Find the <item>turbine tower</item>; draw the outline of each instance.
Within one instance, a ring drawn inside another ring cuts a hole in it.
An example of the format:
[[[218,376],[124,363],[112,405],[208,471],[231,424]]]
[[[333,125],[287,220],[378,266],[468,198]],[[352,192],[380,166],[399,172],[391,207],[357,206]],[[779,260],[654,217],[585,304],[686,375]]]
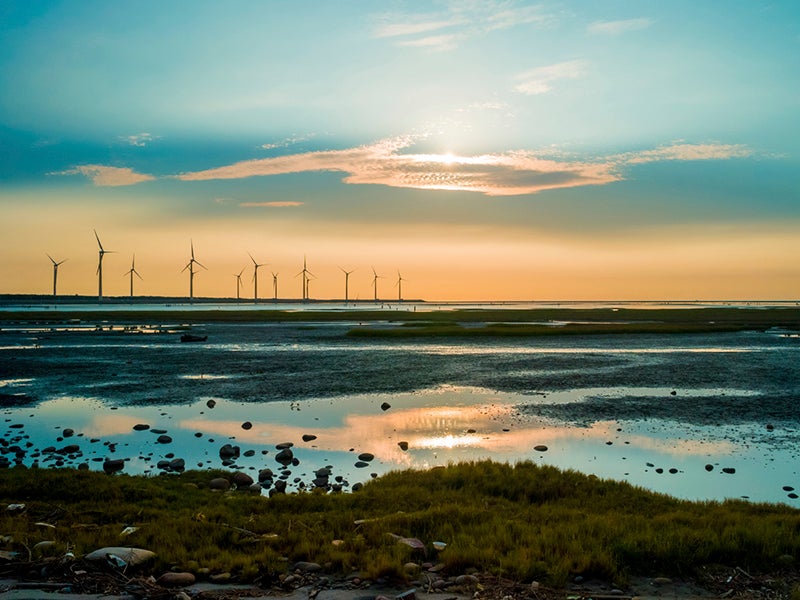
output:
[[[272,274],[273,278],[273,301],[277,303],[278,297],[278,273],[273,272]]]
[[[236,279],[236,296],[238,302],[240,300],[240,297],[241,275],[245,269],[244,267],[240,272],[239,274],[233,274]]]
[[[188,269],[189,270],[190,288],[190,293],[189,298],[191,303],[193,300],[193,280],[195,273],[194,265],[196,264],[202,268],[207,270],[207,268],[194,258],[193,241],[190,240],[191,256],[190,260],[187,264],[181,271],[182,272]]]
[[[378,301],[377,286],[377,280],[382,277],[377,274],[374,268],[375,267],[372,267],[373,275],[373,280],[372,285],[374,289],[374,300],[377,304]]]
[[[345,306],[347,306],[349,299],[349,276],[355,269],[348,271],[341,267],[339,267],[341,271],[345,274]]]
[[[296,275],[295,277],[302,275],[302,299],[305,303],[309,298],[308,291],[308,285],[310,277],[314,277],[312,273],[307,269],[307,262],[305,254],[304,257],[303,270]]]
[[[397,288],[398,286],[398,302],[401,303],[402,301],[402,281],[404,281],[400,272],[398,268],[398,277],[396,285]]]
[[[57,262],[48,254],[47,255],[51,261],[53,265],[53,297],[55,298],[57,294],[57,280],[58,268],[61,264],[67,260],[67,259],[62,260]]]
[[[108,251],[104,249],[97,233],[95,229],[94,232],[99,248],[99,258],[97,271],[98,279],[98,301],[102,301],[103,297],[102,280],[102,268],[103,258],[105,254],[109,253],[113,253],[115,251]]]
[[[135,253],[132,259],[131,269],[122,276],[129,275],[130,279],[130,297],[132,298],[134,295],[134,274],[142,281],[142,276],[136,271],[135,266]]]
[[[257,279],[258,267],[267,265],[266,263],[260,264],[256,262],[252,255],[248,253],[254,265],[254,273],[253,277],[254,285],[254,302],[258,304],[258,277]]]

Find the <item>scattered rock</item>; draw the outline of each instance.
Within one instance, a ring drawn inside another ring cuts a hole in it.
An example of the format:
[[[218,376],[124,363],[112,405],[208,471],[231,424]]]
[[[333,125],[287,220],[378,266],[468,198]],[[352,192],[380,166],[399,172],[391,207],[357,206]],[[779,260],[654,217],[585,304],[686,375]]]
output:
[[[293,443],[291,442],[284,442],[276,445],[276,449],[279,450],[288,449],[293,447]]]
[[[312,434],[304,434],[301,439],[305,442],[309,442],[317,439],[317,436]]]
[[[223,583],[229,581],[232,577],[231,573],[227,572],[216,574],[209,576],[209,580],[214,583]]]
[[[398,445],[402,451],[407,451],[409,446],[408,442],[406,441],[402,441],[398,442]]]
[[[672,580],[668,578],[664,577],[657,577],[652,580],[651,583],[654,586],[659,587],[672,584]]]
[[[293,570],[299,571],[303,573],[315,573],[321,571],[322,567],[318,563],[312,562],[301,561],[294,564]]]
[[[157,443],[164,444],[168,444],[172,442],[172,438],[168,435],[161,435],[156,439]]]
[[[247,488],[253,484],[254,480],[248,474],[241,472],[235,472],[232,477],[232,483],[238,488],[242,489]]]
[[[794,487],[786,485],[782,487],[783,491],[785,491],[789,492],[794,491]]]
[[[266,468],[259,471],[258,476],[258,481],[262,483],[266,481],[274,479],[274,474],[272,470],[268,468]]]
[[[124,469],[124,459],[112,459],[110,460],[105,460],[103,464],[103,471],[109,474],[118,472]]]
[[[253,426],[251,422],[249,421],[244,421],[246,422],[242,423],[241,428],[244,430],[250,430],[252,427]]]
[[[373,460],[374,459],[374,455],[370,453],[363,453],[359,454],[358,459],[361,461],[369,462]]]
[[[84,558],[89,561],[106,561],[109,554],[113,555],[123,560],[129,566],[136,566],[144,563],[152,559],[156,556],[154,552],[143,549],[131,547],[104,547],[87,554]]]
[[[712,464],[706,464],[705,466],[705,470],[709,472],[713,471],[714,467]]]
[[[237,458],[240,456],[240,447],[229,444],[225,444],[219,449],[219,454],[220,458],[224,459]]]
[[[65,428],[62,433],[63,437],[67,438],[68,437],[72,437],[74,434],[74,430],[70,428]]]
[[[159,586],[171,588],[174,587],[185,587],[193,585],[195,582],[195,577],[192,573],[186,572],[167,572],[160,576],[156,581]]]
[[[144,431],[149,429],[151,427],[147,424],[141,423],[133,426],[133,430],[136,431]]]
[[[169,462],[169,469],[176,472],[183,472],[185,469],[185,460],[181,458],[175,458]]]
[[[210,488],[213,490],[217,490],[226,491],[230,489],[231,483],[227,479],[223,478],[213,478],[209,483]]]
[[[210,399],[206,402],[206,406],[210,409],[213,409],[216,405],[216,401],[212,399]]]
[[[369,463],[362,461],[358,461],[353,465],[357,468],[364,468],[369,466]]]
[[[387,402],[383,402],[380,407],[383,411],[387,411],[392,406]]]
[[[275,460],[284,466],[286,466],[292,462],[294,458],[293,453],[290,448],[286,447],[278,452],[275,457]]]
[[[730,467],[726,467],[722,469],[722,472],[728,474],[732,474],[736,473],[735,468]]]
[[[548,450],[548,447],[545,445],[536,445],[535,447],[534,445],[534,450],[540,452],[544,452]]]

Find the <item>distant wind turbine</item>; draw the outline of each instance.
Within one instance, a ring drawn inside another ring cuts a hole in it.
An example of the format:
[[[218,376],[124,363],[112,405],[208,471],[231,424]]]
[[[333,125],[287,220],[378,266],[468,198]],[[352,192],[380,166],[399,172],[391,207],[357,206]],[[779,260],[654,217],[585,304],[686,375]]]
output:
[[[309,281],[310,277],[314,277],[312,273],[307,269],[307,262],[305,254],[304,257],[303,270],[294,276],[296,277],[302,275],[302,282],[303,286],[302,293],[302,298],[304,302],[309,299],[308,288]]]
[[[373,280],[372,285],[374,289],[374,300],[377,304],[378,299],[377,286],[377,281],[379,278],[383,278],[383,277],[377,274],[374,268],[375,267],[372,267],[373,275]]]
[[[131,269],[124,274],[130,276],[130,297],[132,298],[134,294],[134,284],[133,286],[134,278],[135,274],[141,281],[143,277],[136,271],[135,266],[135,253],[132,259]]]
[[[195,274],[194,265],[196,264],[207,271],[207,268],[196,260],[194,256],[193,241],[190,240],[191,256],[190,260],[187,264],[181,271],[182,272],[188,269],[190,278],[190,294],[189,296],[190,302],[193,301],[193,279]]]
[[[241,280],[241,276],[245,268],[243,268],[240,272],[239,274],[233,274],[236,279],[236,295],[237,301],[240,300],[240,292]]]
[[[396,285],[397,288],[398,286],[398,302],[402,302],[402,281],[404,281],[401,274],[399,270],[398,271],[398,277]]]
[[[341,267],[339,267],[341,271],[345,274],[345,306],[347,306],[349,299],[349,276],[355,269],[348,271]]]
[[[96,230],[94,232],[99,248],[99,258],[97,271],[98,279],[98,301],[102,301],[103,297],[102,282],[102,268],[103,258],[105,254],[110,253],[114,253],[114,251],[108,251],[103,248]]]
[[[258,304],[258,277],[257,279],[258,267],[267,265],[266,263],[260,264],[256,262],[252,255],[248,253],[254,265],[254,273],[253,277],[254,287],[254,302]]]
[[[278,296],[278,273],[273,272],[272,274],[273,278],[273,299],[276,303],[277,302]]]
[[[57,294],[57,280],[58,268],[61,264],[67,260],[67,259],[62,260],[57,262],[48,254],[47,255],[51,261],[53,265],[53,297],[55,298]]]

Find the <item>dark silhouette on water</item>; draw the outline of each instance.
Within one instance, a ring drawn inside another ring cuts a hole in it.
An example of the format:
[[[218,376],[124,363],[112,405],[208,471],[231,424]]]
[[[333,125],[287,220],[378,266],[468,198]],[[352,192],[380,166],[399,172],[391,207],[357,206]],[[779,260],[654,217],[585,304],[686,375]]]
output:
[[[133,286],[134,278],[134,273],[140,280],[144,280],[135,268],[135,253],[132,259],[131,269],[124,274],[130,276],[130,297],[132,298],[134,295],[134,284]]]
[[[188,269],[190,278],[190,290],[189,299],[191,303],[193,300],[193,279],[195,274],[194,265],[195,263],[204,269],[207,270],[205,266],[197,261],[194,256],[193,241],[190,240],[191,256],[190,260],[187,264],[181,271],[182,272]]]
[[[104,249],[97,233],[95,229],[94,232],[99,248],[99,258],[97,271],[98,279],[98,301],[103,301],[102,276],[102,266],[104,255],[107,253],[114,253],[114,251],[108,251]]]
[[[55,298],[57,294],[57,282],[58,268],[61,264],[67,260],[67,258],[57,262],[47,253],[48,258],[52,261],[53,267],[53,297]]]

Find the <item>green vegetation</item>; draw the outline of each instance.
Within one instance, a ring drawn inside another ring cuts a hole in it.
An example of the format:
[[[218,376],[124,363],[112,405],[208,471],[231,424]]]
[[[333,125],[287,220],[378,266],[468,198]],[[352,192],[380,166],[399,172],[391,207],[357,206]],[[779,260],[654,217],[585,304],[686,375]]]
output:
[[[768,308],[736,308],[732,307],[655,309],[567,308],[539,309],[469,309],[413,312],[409,311],[369,310],[329,311],[324,310],[290,311],[269,309],[259,310],[180,310],[151,311],[145,310],[110,311],[73,310],[66,306],[58,310],[29,313],[0,312],[0,322],[46,323],[51,324],[80,320],[90,323],[116,322],[121,324],[162,323],[168,322],[190,324],[230,322],[235,323],[303,323],[326,322],[361,323],[349,331],[347,335],[373,337],[488,336],[549,336],[554,335],[723,332],[749,330],[765,330],[772,327],[800,330],[800,308],[792,307]]]
[[[361,570],[363,577],[403,579],[405,562],[430,560],[444,563],[447,572],[458,574],[472,569],[521,581],[537,580],[559,587],[574,575],[594,576],[622,584],[631,575],[690,575],[702,565],[725,564],[755,572],[772,568],[781,556],[800,556],[800,511],[784,505],[751,504],[739,501],[697,503],[678,500],[621,483],[529,463],[513,466],[485,461],[423,471],[393,472],[366,484],[360,492],[343,494],[305,493],[267,497],[243,491],[221,493],[210,490],[207,483],[221,472],[187,472],[179,476],[109,476],[95,472],[14,468],[0,472],[0,502],[27,504],[25,513],[0,512],[0,535],[14,538],[1,549],[26,553],[39,541],[53,539],[57,544],[43,551],[58,557],[69,547],[78,555],[104,546],[131,545],[155,551],[158,556],[154,571],[174,567],[195,571],[231,572],[238,580],[271,579],[297,560],[321,563],[332,574]],[[423,552],[397,542],[390,534],[421,539],[427,546]],[[125,539],[119,534],[129,524],[140,528]],[[437,553],[431,545],[435,540],[447,543],[446,549]],[[42,521],[56,526],[55,530],[36,524]]]

